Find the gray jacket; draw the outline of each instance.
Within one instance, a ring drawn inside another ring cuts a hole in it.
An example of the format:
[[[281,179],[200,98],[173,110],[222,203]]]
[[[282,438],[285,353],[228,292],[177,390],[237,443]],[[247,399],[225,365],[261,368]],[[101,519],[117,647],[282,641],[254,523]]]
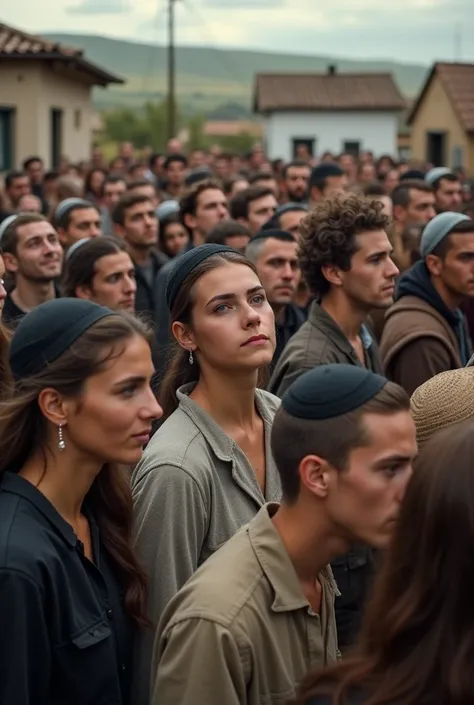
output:
[[[266,502],[279,501],[281,493],[279,476],[270,451],[270,437],[272,421],[280,402],[276,397],[262,390],[256,390],[256,404],[265,426],[266,467],[266,489],[264,497],[248,459],[238,445],[188,396],[194,384],[182,386],[177,392],[179,406],[154,435],[132,477],[132,490],[134,502],[134,526],[136,550],[149,577],[149,616],[155,626],[169,601],[207,558],[255,516]],[[149,702],[150,672],[153,644],[153,628],[142,634],[137,645],[133,705],[144,705]]]

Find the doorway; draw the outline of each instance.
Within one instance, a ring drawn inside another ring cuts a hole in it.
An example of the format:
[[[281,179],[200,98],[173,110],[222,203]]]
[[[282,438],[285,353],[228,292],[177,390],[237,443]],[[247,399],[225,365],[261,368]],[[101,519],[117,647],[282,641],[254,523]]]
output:
[[[51,133],[50,137],[51,141],[51,165],[52,169],[58,168],[63,150],[63,112],[61,109],[51,108]]]
[[[304,159],[315,156],[315,138],[292,138],[292,151],[293,159]]]
[[[438,131],[434,132],[427,132],[427,147],[426,151],[427,157],[427,161],[436,167],[446,165],[446,132]]]

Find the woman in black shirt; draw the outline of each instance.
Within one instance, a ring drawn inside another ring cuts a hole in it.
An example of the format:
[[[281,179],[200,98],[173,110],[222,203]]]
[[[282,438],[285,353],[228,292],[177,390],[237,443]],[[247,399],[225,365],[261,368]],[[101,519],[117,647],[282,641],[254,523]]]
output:
[[[138,320],[80,299],[58,299],[43,304],[25,316],[13,337],[10,349],[10,365],[14,380],[13,394],[1,405],[0,418],[0,701],[1,705],[130,705],[129,680],[133,626],[145,623],[146,581],[130,547],[131,499],[128,474],[123,467],[136,464],[149,437],[152,421],[162,413],[148,385],[153,372],[147,331]]]

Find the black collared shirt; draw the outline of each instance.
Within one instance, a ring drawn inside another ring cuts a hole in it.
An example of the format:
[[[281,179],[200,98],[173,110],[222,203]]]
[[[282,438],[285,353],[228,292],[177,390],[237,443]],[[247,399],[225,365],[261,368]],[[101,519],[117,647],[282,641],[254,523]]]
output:
[[[12,473],[6,473],[0,483],[0,705],[129,705],[132,632],[130,622],[124,611],[122,590],[112,568],[110,559],[100,541],[98,528],[92,516],[88,514],[93,548],[94,563],[85,557],[82,545],[68,523],[64,521],[48,500],[27,480]]]

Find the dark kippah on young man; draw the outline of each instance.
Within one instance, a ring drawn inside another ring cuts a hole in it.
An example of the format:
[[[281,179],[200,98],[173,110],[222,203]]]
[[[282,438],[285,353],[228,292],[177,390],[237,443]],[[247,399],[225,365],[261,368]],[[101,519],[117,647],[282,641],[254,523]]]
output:
[[[152,705],[195,705],[197,695],[207,705],[229,703],[259,705],[263,702],[285,702],[294,695],[296,687],[311,666],[333,663],[338,657],[334,605],[337,589],[328,564],[338,555],[345,553],[353,541],[361,540],[380,548],[387,544],[410,473],[416,450],[415,428],[409,412],[410,400],[400,387],[361,367],[338,364],[314,368],[300,377],[285,394],[274,421],[272,433],[272,450],[283,488],[282,504],[266,504],[252,521],[205,562],[169,604],[158,627],[155,656],[158,663],[152,676]]]

